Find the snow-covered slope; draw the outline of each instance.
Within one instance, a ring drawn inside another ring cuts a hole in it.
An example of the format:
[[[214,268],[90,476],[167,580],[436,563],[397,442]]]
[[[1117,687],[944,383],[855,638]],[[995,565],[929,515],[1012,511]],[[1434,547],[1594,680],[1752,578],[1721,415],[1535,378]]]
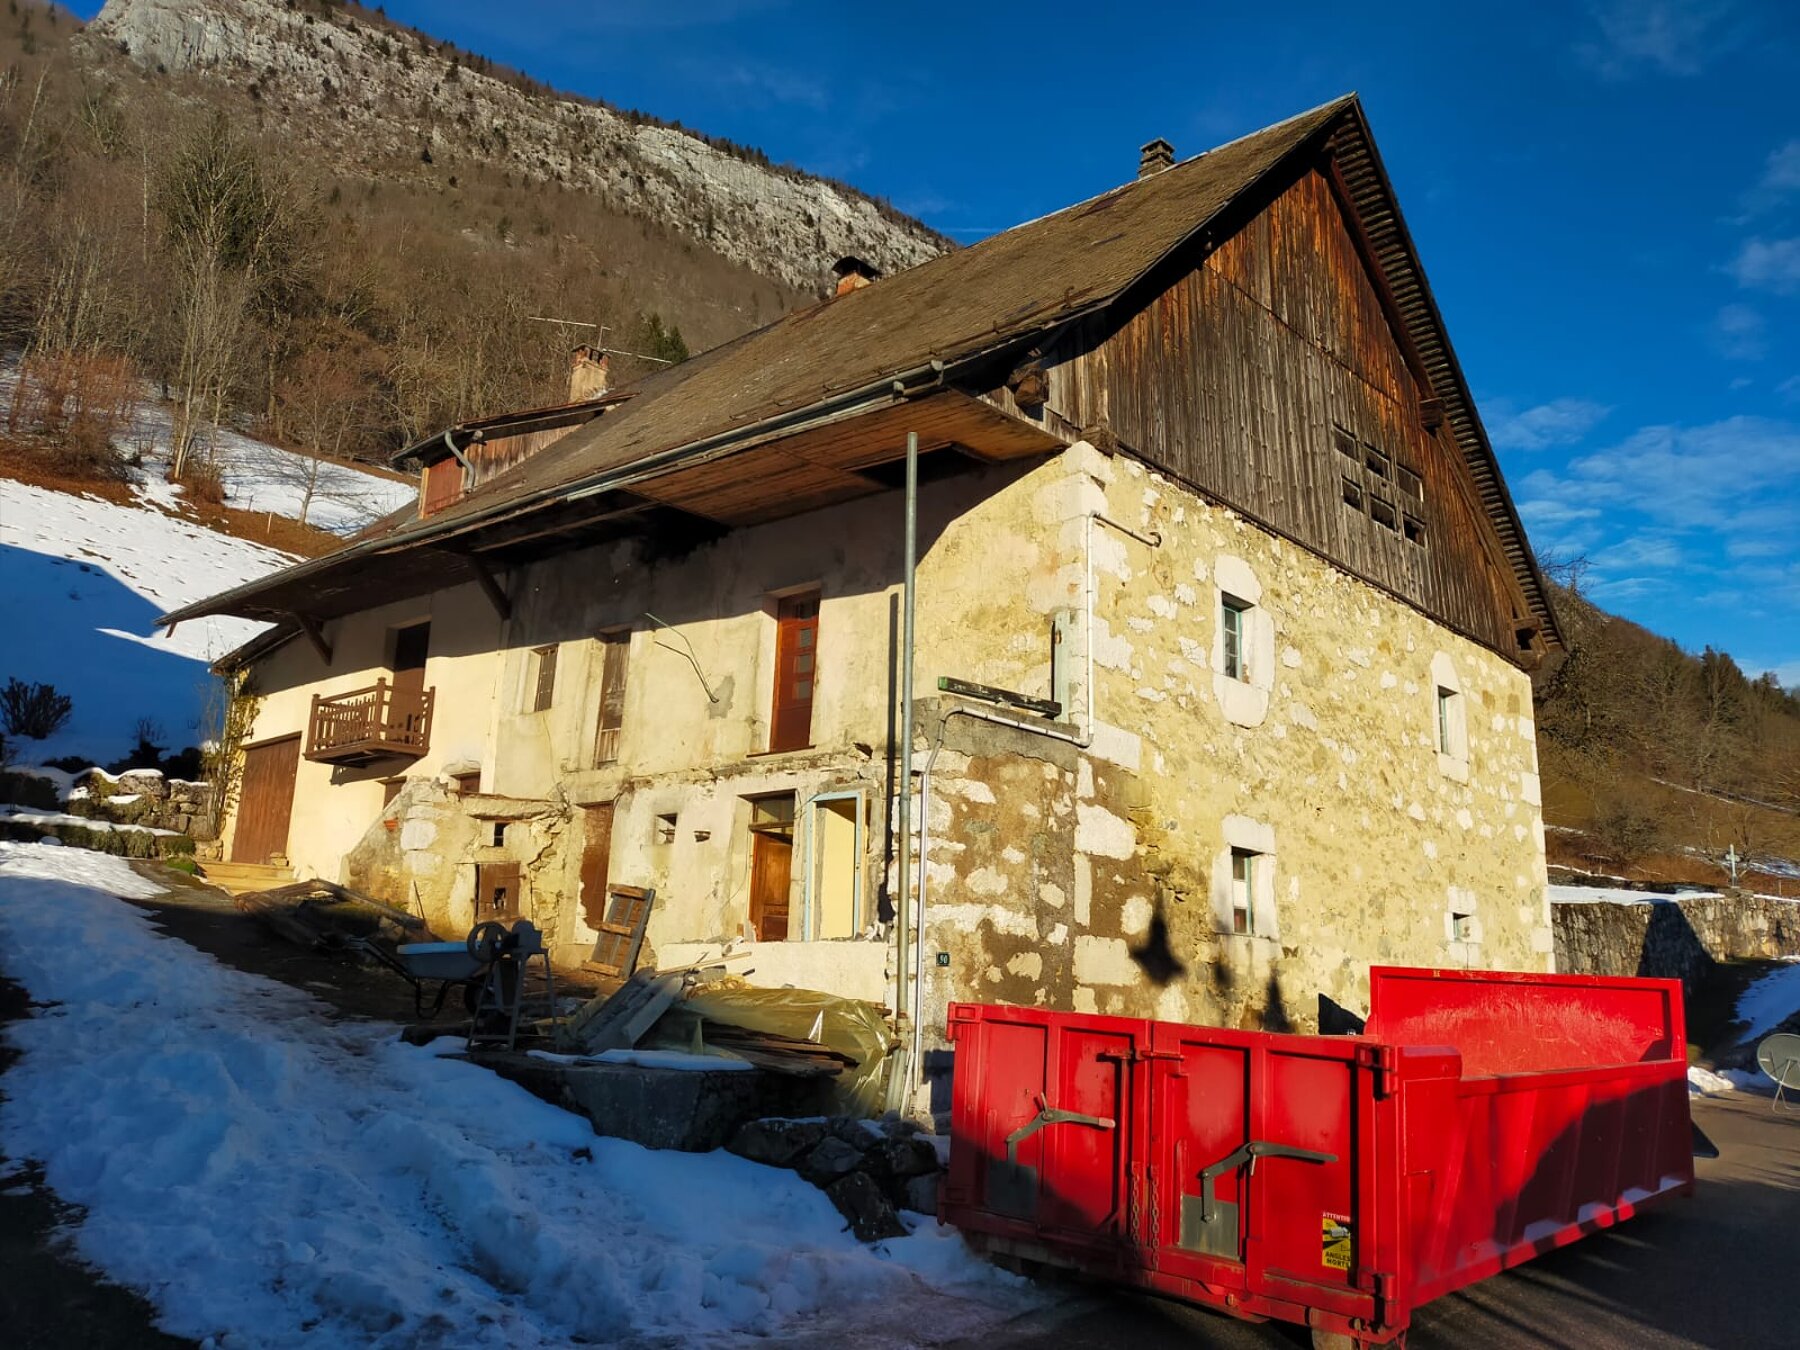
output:
[[[294,562],[290,556],[166,514],[151,504],[128,506],[0,480],[0,643],[0,677],[52,684],[75,701],[70,725],[49,741],[20,741],[8,746],[14,760],[39,760],[73,754],[103,763],[129,751],[139,717],[159,722],[171,749],[195,743],[207,732],[202,720],[213,682],[206,665],[260,631],[265,625],[221,617],[183,625],[174,635],[151,636],[153,621],[163,612]]]
[[[0,966],[38,1002],[38,1014],[7,1030],[22,1057],[8,1072],[0,1112],[0,1153],[41,1163],[47,1185],[81,1212],[69,1235],[79,1255],[153,1303],[162,1330],[219,1347],[486,1347],[795,1345],[911,1346],[924,1326],[934,1341],[976,1339],[1042,1297],[973,1256],[954,1232],[919,1217],[914,1235],[869,1247],[855,1241],[826,1196],[793,1174],[727,1155],[659,1152],[594,1134],[587,1122],[476,1066],[403,1043],[379,1023],[334,1021],[301,992],[237,971],[154,929],[147,914],[112,898],[156,890],[118,860],[73,849],[0,844]]]
[[[222,476],[227,505],[241,510],[267,512],[295,520],[302,520],[318,528],[346,536],[416,498],[417,484],[386,477],[332,461],[318,461],[229,430],[219,432],[213,458]],[[165,481],[171,432],[168,410],[148,401],[137,408],[131,440],[144,459],[143,492],[154,501],[177,505],[180,491]]]

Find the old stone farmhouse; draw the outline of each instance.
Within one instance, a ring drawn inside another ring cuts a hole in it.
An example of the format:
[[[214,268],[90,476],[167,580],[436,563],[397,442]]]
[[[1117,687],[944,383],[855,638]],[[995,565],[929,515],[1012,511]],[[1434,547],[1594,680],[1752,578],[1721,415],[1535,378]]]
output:
[[[243,774],[225,829],[229,857],[342,881],[424,910],[446,935],[488,916],[533,916],[570,962],[588,955],[614,886],[654,889],[643,959],[670,964],[734,936],[752,939],[754,980],[891,998],[897,794],[917,793],[924,1027],[935,1038],[948,998],[975,998],[1240,1025],[1309,1028],[1332,1003],[1361,1011],[1371,961],[1545,969],[1552,957],[1528,670],[1558,639],[1555,616],[1357,102],[1348,97],[1184,162],[1153,141],[1135,182],[888,278],[849,262],[832,297],[686,363],[575,406],[455,428],[411,450],[422,477],[420,505],[339,550],[167,616],[235,614],[276,624],[225,664],[244,691]],[[896,744],[904,443],[921,442],[915,744]]]

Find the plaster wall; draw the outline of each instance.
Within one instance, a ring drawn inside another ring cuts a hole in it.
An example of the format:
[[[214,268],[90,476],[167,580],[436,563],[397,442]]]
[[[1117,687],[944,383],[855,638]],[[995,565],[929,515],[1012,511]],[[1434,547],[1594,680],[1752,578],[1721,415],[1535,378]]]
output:
[[[503,629],[498,616],[476,587],[463,585],[409,601],[375,607],[326,624],[324,633],[333,655],[327,664],[304,638],[292,640],[255,664],[249,688],[258,701],[246,744],[307,732],[312,694],[331,696],[374,685],[378,678],[391,678],[392,630],[426,620],[433,626],[423,680],[436,691],[428,753],[416,762],[390,760],[362,770],[300,760],[286,853],[297,875],[342,881],[342,860],[381,813],[385,789],[381,779],[400,774],[424,778],[477,767],[489,760],[493,737],[493,692]],[[236,826],[237,802],[232,802],[221,834],[229,841]]]

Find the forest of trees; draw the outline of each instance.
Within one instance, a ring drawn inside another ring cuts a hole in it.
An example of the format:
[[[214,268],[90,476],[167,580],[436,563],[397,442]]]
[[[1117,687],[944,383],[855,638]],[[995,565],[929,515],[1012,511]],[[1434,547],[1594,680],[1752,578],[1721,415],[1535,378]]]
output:
[[[214,428],[235,423],[291,447],[338,456],[377,456],[462,418],[564,398],[568,348],[590,332],[538,321],[545,316],[608,324],[607,342],[669,360],[686,356],[676,287],[648,296],[630,250],[678,273],[696,250],[556,186],[517,185],[474,166],[418,184],[341,176],[302,145],[265,143],[240,106],[156,79],[101,72],[69,51],[70,18],[50,7],[10,0],[0,19],[0,352],[22,363],[18,397],[0,413],[9,454],[52,457],[57,474],[98,477],[117,470],[118,431],[144,381],[169,398],[175,429],[171,475],[203,486]],[[765,297],[757,294],[738,327],[757,321]],[[635,374],[625,359],[615,378]]]
[[[1641,786],[1645,779],[1787,811],[1800,810],[1800,695],[1783,688],[1771,673],[1750,679],[1728,654],[1708,647],[1696,657],[1672,641],[1599,608],[1585,592],[1585,561],[1578,558],[1546,561],[1568,650],[1549,659],[1536,676],[1537,731],[1546,789],[1554,782],[1570,785],[1593,804],[1593,831],[1620,855],[1640,853],[1671,841],[1684,830]],[[1735,841],[1741,850],[1756,845],[1747,838]]]

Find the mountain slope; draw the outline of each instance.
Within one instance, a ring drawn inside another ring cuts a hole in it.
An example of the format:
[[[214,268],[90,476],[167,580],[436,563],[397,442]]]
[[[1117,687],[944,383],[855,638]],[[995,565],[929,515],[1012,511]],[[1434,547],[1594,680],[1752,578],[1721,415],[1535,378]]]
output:
[[[283,4],[278,0],[109,0],[88,29],[87,44],[96,55],[124,52],[140,65],[237,90],[255,104],[268,129],[309,139],[345,161],[387,178],[398,171],[447,173],[474,163],[525,179],[590,193],[614,208],[673,229],[734,262],[799,289],[814,289],[836,258],[853,253],[890,272],[924,261],[949,245],[940,235],[851,189],[769,164],[755,152],[723,147],[676,128],[541,89],[522,77],[503,78],[486,64],[356,6],[332,3]]]

